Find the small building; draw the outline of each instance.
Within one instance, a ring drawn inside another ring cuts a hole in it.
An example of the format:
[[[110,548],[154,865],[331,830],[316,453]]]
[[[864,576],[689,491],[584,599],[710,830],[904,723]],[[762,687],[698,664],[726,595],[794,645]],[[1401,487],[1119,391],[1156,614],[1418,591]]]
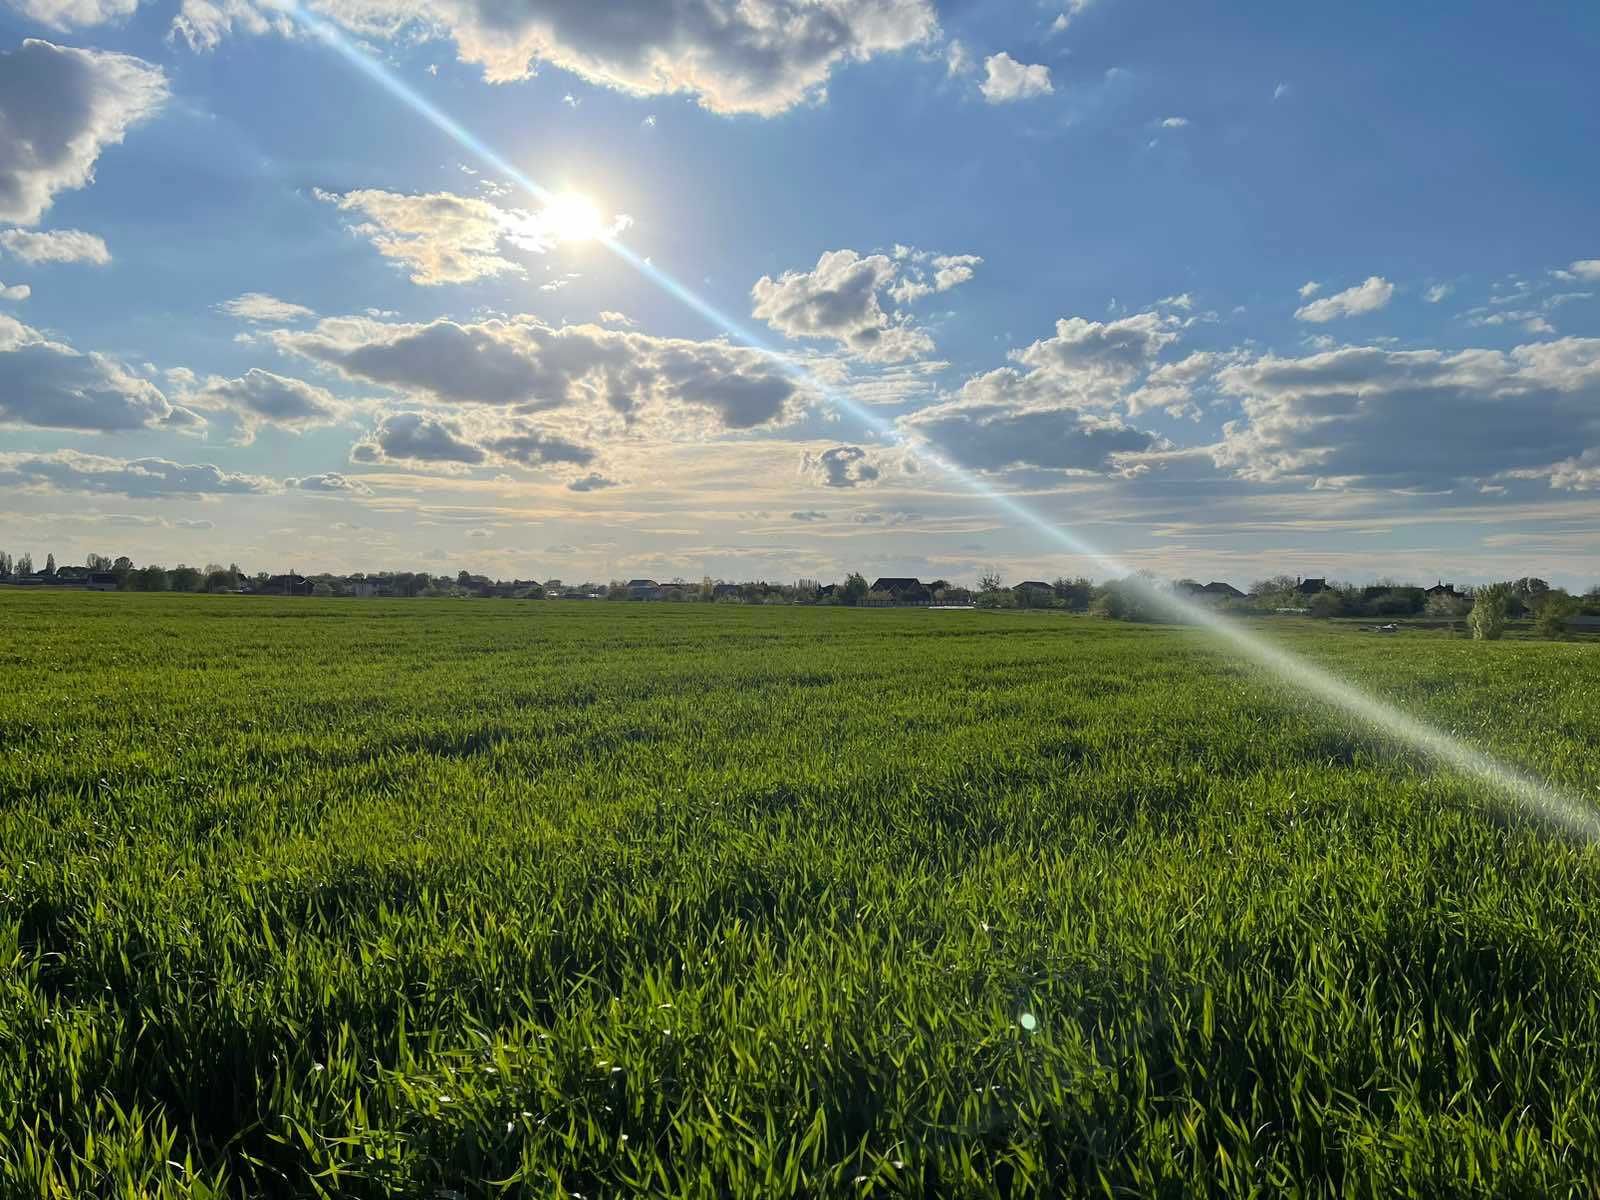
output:
[[[1054,593],[1054,589],[1051,584],[1041,581],[1022,581],[1013,586],[1012,591],[1018,592],[1032,591]]]
[[[1305,578],[1298,581],[1296,592],[1301,595],[1316,595],[1331,590],[1325,578]]]
[[[293,573],[271,576],[265,585],[258,589],[260,595],[282,595],[309,596],[313,594],[313,584],[310,580]]]
[[[1424,590],[1425,596],[1429,598],[1440,596],[1452,599],[1467,599],[1464,595],[1456,590],[1452,585],[1438,581],[1435,585]]]
[[[1220,581],[1212,581],[1198,589],[1198,593],[1207,597],[1218,600],[1233,600],[1246,598],[1246,594],[1230,584]]]
[[[626,585],[629,600],[651,601],[660,600],[662,596],[662,588],[656,581],[648,579],[634,579],[628,581]]]
[[[931,600],[931,594],[919,579],[899,577],[880,577],[871,584],[870,592],[890,595],[896,602],[909,603],[922,603]]]

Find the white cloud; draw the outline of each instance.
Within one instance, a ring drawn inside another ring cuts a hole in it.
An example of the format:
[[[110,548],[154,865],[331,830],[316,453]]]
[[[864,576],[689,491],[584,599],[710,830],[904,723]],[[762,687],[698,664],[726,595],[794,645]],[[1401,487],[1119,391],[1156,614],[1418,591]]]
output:
[[[204,52],[214,49],[225,37],[236,34],[261,36],[270,32],[286,37],[293,36],[295,30],[293,21],[278,0],[183,0],[172,25],[168,40],[183,40],[192,50]]]
[[[95,163],[104,147],[121,142],[127,130],[155,112],[168,97],[166,79],[160,68],[129,55],[62,47],[30,38],[15,51],[0,56],[0,220],[32,225],[41,218],[58,192],[83,187],[93,180]]]
[[[1051,32],[1056,33],[1065,32],[1077,16],[1089,6],[1091,0],[1066,0],[1063,10],[1053,21],[1051,27]]]
[[[899,245],[894,258],[883,254],[864,256],[848,249],[825,252],[810,272],[786,272],[776,279],[764,275],[752,288],[753,314],[788,338],[827,338],[837,341],[851,353],[869,362],[892,363],[925,356],[935,349],[931,337],[903,314],[884,311],[884,296],[908,304],[933,293],[946,291],[971,279],[982,260],[974,255],[938,255]]]
[[[254,367],[241,377],[230,379],[214,376],[206,380],[201,388],[186,398],[197,408],[230,413],[238,423],[238,443],[249,444],[264,424],[296,432],[332,424],[343,417],[346,407],[324,388]]]
[[[1187,127],[1190,123],[1189,118],[1178,116],[1172,116],[1166,118],[1161,121],[1161,127],[1171,129],[1179,129]]]
[[[1280,82],[1275,86],[1272,97],[1273,101],[1277,101],[1290,93],[1291,89],[1289,84],[1285,82]]]
[[[1441,302],[1453,292],[1453,285],[1446,283],[1431,285],[1424,293],[1424,300],[1431,304],[1436,304]]]
[[[951,39],[946,48],[945,57],[947,73],[950,77],[954,77],[966,74],[975,69],[970,53],[965,45],[959,39]]]
[[[1041,64],[1029,65],[1020,63],[1004,52],[990,56],[985,61],[986,77],[980,84],[980,91],[988,103],[995,104],[1017,101],[1054,93],[1049,68]]]
[[[857,446],[844,445],[830,448],[815,454],[807,451],[802,458],[801,475],[822,486],[837,488],[852,488],[877,481],[882,471],[867,450]]]
[[[0,300],[17,302],[26,300],[32,295],[30,285],[13,285],[7,286],[0,282]]]
[[[0,230],[0,247],[28,263],[88,263],[103,266],[111,261],[111,256],[104,241],[98,236],[78,230],[62,230],[39,232],[17,229]]]
[[[204,424],[190,409],[172,405],[157,387],[109,357],[94,353],[84,354],[4,315],[0,315],[0,423],[45,428],[114,432],[156,427],[183,428]]]
[[[1312,302],[1296,310],[1295,317],[1301,321],[1324,323],[1336,319],[1366,314],[1380,310],[1388,304],[1394,292],[1394,285],[1379,276],[1372,276],[1360,284],[1330,296]]]
[[[1300,286],[1298,293],[1302,299],[1308,299],[1321,290],[1322,284],[1317,281],[1309,281]]]
[[[365,218],[351,225],[352,232],[367,238],[380,253],[409,269],[411,282],[425,286],[468,282],[505,273],[522,274],[525,267],[502,256],[503,245],[530,253],[543,253],[562,240],[568,217],[560,199],[540,213],[502,208],[486,200],[446,192],[407,194],[368,189],[338,195],[317,190],[316,197]],[[617,215],[603,232],[616,235],[633,223],[627,215]]]
[[[498,407],[519,415],[542,414],[571,439],[586,442],[648,430],[664,436],[691,435],[714,429],[743,429],[792,421],[814,397],[757,351],[719,341],[696,342],[586,325],[550,326],[530,315],[464,324],[443,320],[425,324],[388,324],[361,318],[327,319],[310,331],[276,330],[267,335],[278,348],[328,366],[349,379],[384,386],[433,403]]]
[[[1260,357],[1223,368],[1218,386],[1241,401],[1243,417],[1225,427],[1223,440],[1212,449],[1217,463],[1248,479],[1438,489],[1515,472],[1557,475],[1556,466],[1600,446],[1600,339],[1569,339],[1520,346],[1507,353],[1489,350],[1399,351],[1370,347],[1347,347],[1303,358]]]
[[[274,482],[266,478],[227,471],[210,464],[187,465],[159,458],[123,460],[69,450],[44,453],[0,453],[0,487],[123,495],[134,498],[154,498],[216,494],[260,494],[279,490]]]
[[[1573,277],[1583,280],[1600,282],[1600,259],[1577,260],[1571,263],[1567,269]]]
[[[318,12],[369,39],[408,40],[416,34],[451,37],[460,60],[482,66],[486,80],[497,83],[526,79],[544,64],[573,73],[588,82],[639,96],[687,94],[712,112],[770,116],[822,98],[835,68],[926,43],[939,32],[932,0],[707,0],[610,0],[527,0],[510,8],[493,0],[320,0]],[[230,27],[250,33],[247,17],[264,24],[268,18],[244,0],[230,0],[226,8],[187,0],[184,6],[211,10],[208,19],[192,20],[200,36],[183,31],[197,46],[208,46]]]
[[[265,293],[257,292],[248,292],[216,306],[220,312],[253,323],[285,324],[313,318],[317,315],[312,309],[302,305],[282,300]]]
[[[11,5],[27,19],[58,31],[94,26],[124,19],[136,10],[138,0],[10,0]]]
[[[598,319],[601,324],[618,326],[624,328],[634,328],[637,323],[623,313],[612,310],[603,310],[598,315]]]
[[[285,479],[284,483],[286,488],[334,495],[372,495],[372,489],[359,479],[334,472],[330,472],[311,476]]]

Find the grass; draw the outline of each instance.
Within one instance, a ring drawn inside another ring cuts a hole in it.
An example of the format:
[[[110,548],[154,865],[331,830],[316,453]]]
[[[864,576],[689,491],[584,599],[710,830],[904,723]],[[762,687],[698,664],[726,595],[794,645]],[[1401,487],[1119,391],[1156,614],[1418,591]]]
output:
[[[1039,615],[500,602],[382,602],[9,593],[0,608],[0,1196],[783,1196],[1592,1195],[1600,1170],[1600,851],[1562,838],[1222,656],[1199,633]],[[1591,797],[1600,785],[1600,700],[1592,646],[1373,636],[1280,621],[1263,627],[1373,690]]]

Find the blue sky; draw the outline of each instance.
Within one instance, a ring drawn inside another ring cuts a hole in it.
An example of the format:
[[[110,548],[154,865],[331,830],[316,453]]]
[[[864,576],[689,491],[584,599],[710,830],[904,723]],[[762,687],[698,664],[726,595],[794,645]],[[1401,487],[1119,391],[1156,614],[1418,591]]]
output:
[[[984,568],[1041,578],[1090,568],[969,488],[1000,490],[1138,568],[1242,583],[1272,573],[1471,580],[1536,573],[1573,587],[1600,583],[1600,99],[1595,82],[1600,13],[1591,6],[1161,5],[1134,0],[993,4],[898,0],[527,1],[512,12],[477,0],[319,0],[300,12],[256,0],[15,0],[0,9],[0,548],[70,561],[92,551],[165,561],[237,560],[253,569],[469,568],[512,577],[836,577],[848,570],[972,579]],[[456,140],[396,94],[400,88],[448,115],[471,136]],[[721,325],[656,281],[664,276],[728,319]],[[477,151],[485,146],[540,190],[532,194]]]

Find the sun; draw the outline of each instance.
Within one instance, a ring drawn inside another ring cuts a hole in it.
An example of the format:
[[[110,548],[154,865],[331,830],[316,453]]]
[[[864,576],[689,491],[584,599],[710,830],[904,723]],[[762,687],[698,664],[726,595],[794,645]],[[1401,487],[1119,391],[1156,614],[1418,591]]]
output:
[[[544,209],[543,216],[546,227],[556,240],[565,243],[589,242],[602,238],[608,232],[600,209],[591,199],[579,193],[570,192],[554,196]]]

